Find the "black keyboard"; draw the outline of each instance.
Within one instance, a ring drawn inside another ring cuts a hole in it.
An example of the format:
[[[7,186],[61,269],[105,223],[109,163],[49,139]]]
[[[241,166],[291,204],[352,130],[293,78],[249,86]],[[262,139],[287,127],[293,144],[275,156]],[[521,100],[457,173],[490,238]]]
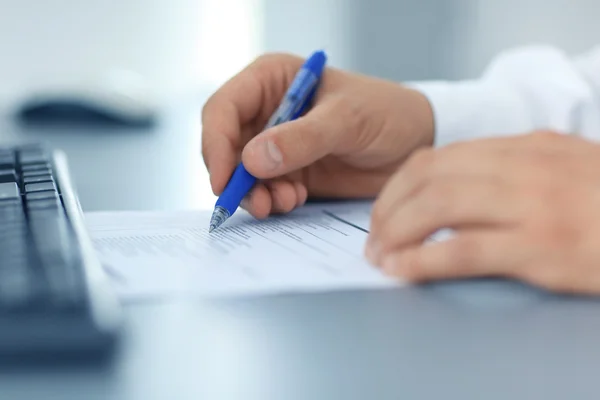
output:
[[[84,226],[82,212],[70,180],[66,159],[60,152],[53,152],[39,145],[28,145],[17,147],[0,147],[0,360],[3,354],[20,355],[64,354],[75,355],[104,355],[114,347],[118,329],[118,305],[105,276],[95,256]]]

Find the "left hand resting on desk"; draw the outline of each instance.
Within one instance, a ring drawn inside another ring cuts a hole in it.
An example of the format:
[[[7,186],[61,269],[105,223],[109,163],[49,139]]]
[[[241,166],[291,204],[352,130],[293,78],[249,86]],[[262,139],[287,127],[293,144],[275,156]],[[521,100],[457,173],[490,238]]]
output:
[[[419,150],[400,168],[383,189],[374,206],[371,232],[366,251],[368,259],[390,274],[418,282],[438,279],[486,276],[501,276],[519,279],[554,291],[600,294],[600,145],[576,137],[545,132],[505,138],[485,139],[451,145],[445,148]],[[442,228],[452,228],[456,234],[444,242],[422,244],[427,237]]]

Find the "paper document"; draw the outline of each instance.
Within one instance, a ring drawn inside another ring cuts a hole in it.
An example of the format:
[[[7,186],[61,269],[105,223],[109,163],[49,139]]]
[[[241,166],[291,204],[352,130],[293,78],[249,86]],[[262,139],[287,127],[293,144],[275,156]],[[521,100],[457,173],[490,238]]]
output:
[[[108,273],[113,279],[117,290],[123,299],[169,295],[230,296],[256,295],[283,292],[316,291],[343,289],[391,287],[401,285],[398,281],[384,276],[379,270],[369,265],[362,255],[368,232],[371,203],[342,203],[306,206],[289,214],[260,221],[240,210],[224,225],[209,235],[208,228],[211,211],[159,212],[96,212],[86,214],[86,221],[99,256]]]

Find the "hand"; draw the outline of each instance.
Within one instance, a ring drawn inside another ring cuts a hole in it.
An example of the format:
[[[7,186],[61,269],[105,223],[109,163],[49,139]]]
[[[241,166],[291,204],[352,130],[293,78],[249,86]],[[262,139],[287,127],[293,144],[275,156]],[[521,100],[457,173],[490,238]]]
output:
[[[374,264],[382,266],[387,273],[416,282],[447,278],[501,276],[519,279],[535,285],[559,292],[600,294],[600,146],[577,137],[544,132],[507,138],[488,139],[452,145],[438,150],[422,150],[413,155],[388,183],[374,205],[371,231],[366,250],[367,256]],[[427,237],[442,228],[454,229],[454,236],[445,241],[422,244]]]
[[[396,84],[352,74],[329,68],[325,70],[312,110],[297,120],[274,127],[258,136],[277,106],[304,60],[290,55],[268,55],[260,58],[229,81],[207,101],[202,114],[202,151],[210,176],[213,192],[218,195],[223,191],[237,163],[242,160],[247,170],[261,180],[242,206],[256,217],[262,218],[274,212],[287,212],[304,203],[308,196],[324,197],[363,198],[374,197],[407,156],[416,148],[431,145],[433,140],[433,115],[427,99],[419,93]]]

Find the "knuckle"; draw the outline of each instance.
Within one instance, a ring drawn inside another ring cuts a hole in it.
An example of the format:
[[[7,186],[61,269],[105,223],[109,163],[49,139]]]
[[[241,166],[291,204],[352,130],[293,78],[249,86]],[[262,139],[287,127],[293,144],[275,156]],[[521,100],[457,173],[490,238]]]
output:
[[[480,243],[473,237],[461,237],[452,240],[452,245],[449,246],[447,255],[449,262],[449,264],[455,266],[456,271],[470,271],[477,265],[477,261],[481,258],[482,249]]]
[[[383,207],[379,201],[376,201],[373,207],[371,215],[371,230],[378,230],[383,224],[383,223],[387,217],[385,211]]]
[[[384,224],[380,229],[377,237],[379,246],[380,246],[379,250],[382,254],[386,254],[393,250],[395,241],[393,237],[393,233],[391,228],[388,224]]]
[[[432,271],[430,271],[424,263],[421,256],[421,252],[417,251],[411,251],[402,259],[403,265],[404,274],[403,278],[414,279],[420,279],[424,280],[432,277]]]
[[[273,62],[277,59],[279,55],[276,53],[266,53],[260,55],[256,57],[252,63],[250,65],[252,66],[259,67],[259,68],[265,65],[271,64]]]
[[[414,151],[407,161],[405,166],[405,170],[410,174],[415,174],[422,173],[431,167],[435,160],[435,150],[428,148],[421,148]]]
[[[271,52],[262,54],[255,58],[251,65],[261,66],[268,65],[274,63],[279,63],[279,62],[295,58],[294,56],[288,53],[282,52]]]
[[[396,225],[392,218],[389,217],[383,221],[379,228],[378,239],[383,251],[387,251],[393,248],[397,240],[395,227]]]
[[[213,93],[207,100],[204,104],[201,110],[201,119],[203,122],[206,118],[212,107],[216,93]]]
[[[421,202],[426,210],[423,210],[431,217],[436,218],[445,216],[452,211],[455,205],[455,189],[453,185],[436,180],[430,180],[422,190],[421,196]]]
[[[290,74],[295,73],[295,68],[290,68],[301,65],[302,59],[290,54],[284,53],[266,53],[257,57],[246,69],[252,79],[258,82],[265,82],[274,80],[281,83],[284,87],[285,76]],[[274,97],[279,97],[279,93],[278,95]]]

